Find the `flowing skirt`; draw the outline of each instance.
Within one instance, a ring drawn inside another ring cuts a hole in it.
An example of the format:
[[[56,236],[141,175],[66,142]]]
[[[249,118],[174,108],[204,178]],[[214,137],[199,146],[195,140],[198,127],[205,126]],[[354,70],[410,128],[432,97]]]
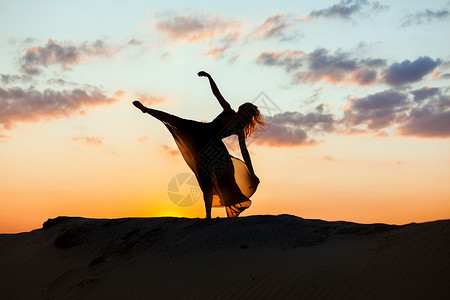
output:
[[[237,217],[240,213],[251,205],[251,201],[249,198],[256,190],[257,185],[252,182],[252,177],[245,163],[241,160],[230,155],[226,147],[220,138],[218,138],[210,123],[205,123],[181,118],[170,114],[171,118],[166,118],[163,122],[171,133],[184,159],[195,175],[203,192],[207,189],[213,188],[213,207],[226,207],[227,217]]]

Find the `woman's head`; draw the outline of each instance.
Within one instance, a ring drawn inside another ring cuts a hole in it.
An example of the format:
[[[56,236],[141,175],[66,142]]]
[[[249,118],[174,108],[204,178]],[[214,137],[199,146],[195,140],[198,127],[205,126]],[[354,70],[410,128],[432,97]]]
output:
[[[265,122],[263,121],[263,117],[259,111],[258,107],[251,103],[247,102],[239,106],[238,113],[238,118],[242,125],[246,137],[250,136],[257,129],[257,125],[264,126]]]

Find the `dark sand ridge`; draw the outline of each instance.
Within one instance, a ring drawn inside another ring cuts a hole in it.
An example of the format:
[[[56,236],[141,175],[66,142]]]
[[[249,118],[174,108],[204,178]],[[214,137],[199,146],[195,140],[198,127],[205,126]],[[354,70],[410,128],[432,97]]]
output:
[[[450,220],[400,226],[381,224],[362,224],[304,219],[289,215],[270,216],[270,215],[224,219],[152,218],[96,219],[65,217],[47,220],[42,228],[28,233],[0,235],[0,294],[2,299],[190,299],[304,298],[347,299],[450,299]]]

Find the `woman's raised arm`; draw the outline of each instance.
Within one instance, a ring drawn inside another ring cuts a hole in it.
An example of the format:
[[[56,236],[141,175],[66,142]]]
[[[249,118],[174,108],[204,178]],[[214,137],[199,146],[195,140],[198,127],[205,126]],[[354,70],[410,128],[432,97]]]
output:
[[[209,80],[210,85],[213,93],[214,95],[217,99],[224,110],[230,110],[231,108],[230,104],[227,102],[220,92],[217,86],[211,76],[211,75],[204,71],[200,71],[198,74],[199,77],[207,77]]]

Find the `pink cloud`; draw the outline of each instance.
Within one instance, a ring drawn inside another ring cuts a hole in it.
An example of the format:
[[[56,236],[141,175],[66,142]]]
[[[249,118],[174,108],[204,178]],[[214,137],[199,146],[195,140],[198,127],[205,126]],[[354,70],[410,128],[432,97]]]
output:
[[[322,160],[327,161],[333,161],[337,160],[332,156],[326,155],[322,157]]]
[[[409,107],[408,94],[391,90],[387,90],[382,92],[377,93],[361,98],[348,99],[348,104],[344,111],[345,123],[349,126],[365,125],[372,130],[377,130],[391,126],[397,122]]]
[[[143,136],[145,137],[141,137],[137,139],[138,142],[143,143],[148,141],[151,139],[147,136]]]
[[[420,89],[410,91],[407,93],[403,91],[388,90],[370,95],[360,98],[353,98],[348,100],[348,104],[344,109],[344,117],[340,122],[347,127],[337,133],[350,134],[356,130],[356,133],[376,132],[378,137],[389,136],[383,129],[396,126],[395,132],[402,136],[410,136],[424,138],[450,138],[450,97],[440,88],[425,87]],[[367,127],[367,129],[360,129],[354,127]]]
[[[367,134],[368,132],[368,130],[351,127],[348,127],[344,128],[338,128],[336,131],[336,133],[344,135],[350,135]]]
[[[280,52],[276,51],[272,52],[268,51],[269,52],[261,52],[258,56],[256,62],[259,64],[270,66],[276,66],[285,68],[287,72],[298,69],[302,66],[304,59],[305,52],[298,50],[293,50],[288,49]]]
[[[430,73],[434,79],[442,78],[446,78],[446,74],[442,75],[436,70],[440,65],[444,70],[446,63],[439,58],[433,59],[427,56],[420,57],[413,61],[405,60],[399,63],[393,63],[388,66],[386,60],[378,58],[356,58],[350,53],[344,52],[339,50],[334,52],[321,48],[319,48],[309,53],[298,50],[293,51],[289,49],[279,52],[274,52],[266,51],[259,54],[256,59],[257,64],[284,68],[288,72],[293,72],[293,83],[308,83],[327,82],[333,84],[353,84],[365,86],[382,83],[397,87],[420,81]]]
[[[172,99],[166,95],[156,96],[149,94],[139,94],[136,96],[138,100],[144,104],[144,105],[149,106],[166,102],[171,101]]]
[[[330,133],[335,131],[335,123],[334,116],[328,113],[316,112],[305,114],[298,112],[283,112],[270,117],[265,118],[267,125],[259,132],[257,138],[253,141],[257,144],[262,145],[266,145],[270,147],[292,147],[312,145],[318,144],[316,140],[310,136],[310,133]]]
[[[401,123],[397,129],[397,133],[403,136],[411,136],[423,138],[450,138],[450,109],[429,106],[427,107],[415,107],[411,109],[409,115],[403,119]]]
[[[4,143],[5,142],[12,137],[8,136],[5,136],[7,135],[0,134],[0,143]]]
[[[103,40],[98,40],[92,43],[84,42],[77,45],[70,42],[58,42],[50,38],[44,46],[33,46],[27,49],[20,59],[21,63],[21,70],[30,75],[35,75],[42,72],[42,68],[46,68],[51,65],[58,65],[64,69],[69,69],[74,65],[82,62],[86,62],[95,57],[110,57],[119,52],[123,46],[115,45],[107,45]]]
[[[162,145],[161,147],[164,153],[172,157],[177,157],[180,155],[180,151],[179,153],[178,149],[171,147],[167,145]]]
[[[210,46],[208,52],[204,55],[207,56],[211,56],[215,58],[220,58],[224,56],[229,49],[235,43],[238,41],[240,34],[237,32],[233,32],[224,36],[219,42],[214,45],[216,46]]]
[[[83,89],[78,88],[71,90],[56,91],[51,89],[40,91],[33,88],[25,89],[18,87],[8,89],[0,87],[0,123],[6,129],[12,129],[17,122],[37,122],[43,120],[48,120],[59,119],[69,117],[74,114],[82,114],[86,108],[101,105],[108,105],[116,102],[117,99],[108,97],[97,88]]]
[[[258,145],[263,145],[271,147],[294,147],[312,145],[314,145],[318,142],[312,138],[308,135],[306,131],[301,128],[290,126],[285,126],[281,124],[269,124],[262,133],[258,134],[258,136],[253,142]]]
[[[296,83],[308,83],[327,82],[333,84],[346,84],[351,83],[361,85],[371,85],[377,82],[379,76],[380,68],[384,66],[386,62],[381,59],[361,59],[353,58],[350,53],[338,51],[334,53],[322,48],[320,48],[308,53],[298,50],[292,50],[288,49],[280,52],[262,52],[257,56],[256,63],[262,65],[279,67],[283,68],[288,72],[296,71],[293,75],[293,81]]]
[[[89,137],[81,136],[83,137],[78,137],[72,138],[73,141],[80,142],[88,146],[99,146],[103,144],[103,138],[99,138]]]
[[[225,17],[207,13],[201,14],[179,15],[175,13],[170,13],[157,21],[156,26],[156,31],[172,41],[186,41],[191,43],[213,38],[219,36],[238,30],[240,28],[240,24]]]
[[[255,31],[251,34],[254,38],[258,39],[262,39],[277,38],[281,41],[287,41],[295,39],[299,36],[299,33],[296,25],[300,22],[309,21],[309,17],[301,16],[287,15],[280,13],[270,17],[266,19],[264,23],[257,27]]]

